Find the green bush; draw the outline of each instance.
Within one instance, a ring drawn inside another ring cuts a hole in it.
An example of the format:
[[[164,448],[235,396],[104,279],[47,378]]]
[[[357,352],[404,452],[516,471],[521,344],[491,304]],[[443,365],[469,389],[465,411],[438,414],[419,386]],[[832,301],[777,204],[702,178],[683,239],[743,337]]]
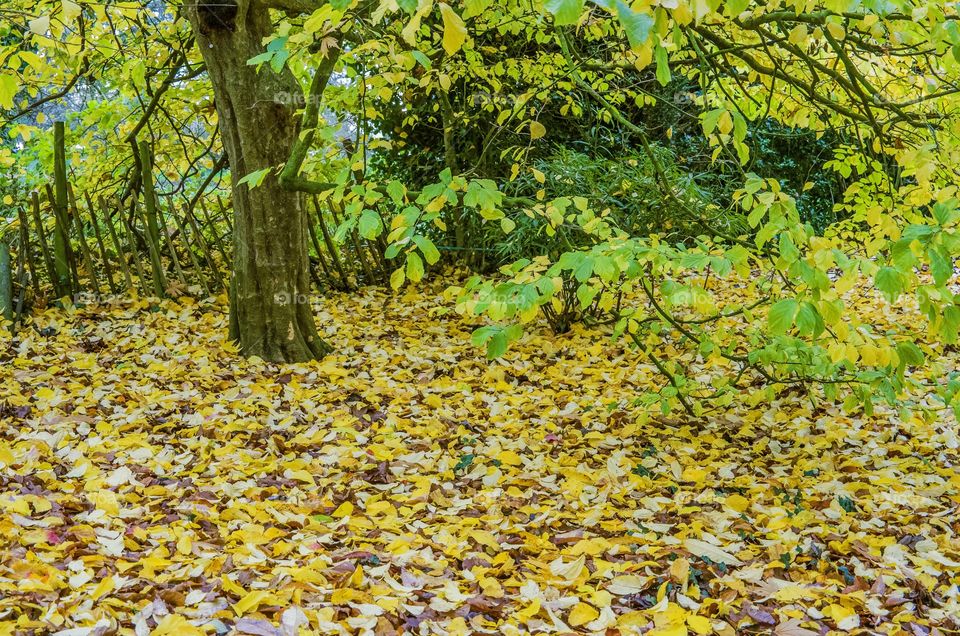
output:
[[[748,230],[742,215],[723,211],[712,203],[708,193],[698,186],[692,175],[678,169],[669,150],[655,145],[653,151],[660,167],[673,192],[673,197],[664,197],[661,182],[649,158],[643,154],[628,155],[621,158],[600,158],[570,149],[559,149],[549,157],[535,163],[536,170],[517,177],[507,195],[535,198],[538,190],[544,190],[544,200],[581,197],[587,200],[589,207],[613,227],[630,236],[648,236],[657,233],[663,241],[687,243],[698,235],[740,235]],[[508,235],[498,234],[493,242],[500,264],[538,256],[556,257],[565,250],[590,245],[592,241],[577,224],[559,223],[553,236],[548,233],[542,218],[519,209],[505,210],[516,226]]]

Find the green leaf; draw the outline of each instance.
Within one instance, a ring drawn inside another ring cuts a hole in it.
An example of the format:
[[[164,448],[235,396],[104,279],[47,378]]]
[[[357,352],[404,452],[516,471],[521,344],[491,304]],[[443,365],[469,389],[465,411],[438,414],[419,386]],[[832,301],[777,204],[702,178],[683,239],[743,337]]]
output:
[[[579,282],[583,282],[589,279],[593,273],[594,259],[587,255],[579,264],[574,272],[574,276]]]
[[[816,306],[809,302],[805,301],[800,304],[796,317],[796,324],[801,333],[805,335],[809,335],[815,338],[819,336],[825,329],[824,322]]]
[[[940,333],[944,341],[948,344],[952,344],[956,342],[960,333],[960,307],[951,304],[944,309]]]
[[[613,281],[619,273],[616,264],[612,258],[608,256],[597,256],[594,262],[593,269],[594,273],[598,276],[605,282],[609,283]]]
[[[880,269],[875,276],[875,287],[882,292],[890,303],[894,303],[897,299],[904,289],[904,285],[902,275],[897,269],[888,266]]]
[[[422,259],[415,253],[410,253],[407,255],[406,266],[406,277],[415,284],[421,281],[424,275],[424,265]]]
[[[507,336],[503,331],[499,331],[492,336],[487,342],[487,358],[491,360],[498,358],[506,352],[508,344],[508,340]]]
[[[582,14],[585,2],[582,0],[547,0],[545,4],[546,8],[554,17],[554,24],[558,26],[573,24],[577,22]]]
[[[388,195],[395,205],[402,205],[406,193],[406,189],[404,185],[398,181],[394,180],[387,184],[386,189]]]
[[[413,14],[417,10],[418,4],[418,0],[397,0],[399,7],[404,11],[409,14]]]
[[[638,48],[645,44],[649,39],[650,34],[655,22],[653,17],[649,14],[634,11],[626,1],[622,0],[617,0],[616,6],[617,14],[619,20],[626,33],[629,43],[632,48]]]
[[[440,260],[440,254],[434,243],[428,238],[420,235],[416,235],[412,238],[422,253],[428,265],[432,265],[436,263]]]
[[[792,238],[788,232],[783,232],[780,236],[779,244],[781,257],[786,263],[791,264],[798,260],[800,253],[793,242]]]
[[[799,304],[797,300],[793,299],[786,299],[780,301],[772,306],[768,315],[768,328],[771,333],[775,335],[784,335],[793,324],[799,309]]]
[[[361,236],[366,239],[374,239],[383,229],[382,223],[378,214],[374,210],[366,209],[361,214],[358,221],[358,230]]]
[[[390,282],[391,288],[395,290],[400,288],[404,284],[405,280],[404,267],[399,267],[391,274],[390,278]]]
[[[724,7],[724,14],[730,17],[735,17],[747,9],[750,3],[750,0],[727,0]]]
[[[917,366],[923,364],[925,357],[923,353],[915,343],[907,341],[897,343],[896,350],[901,363],[907,366]]]
[[[576,292],[577,297],[580,303],[580,308],[583,309],[589,306],[593,301],[599,290],[592,286],[585,283],[582,283],[578,288]]]
[[[8,73],[4,73],[0,75],[0,108],[12,109],[14,105],[14,99],[18,91],[19,83],[16,75]]]
[[[471,338],[471,342],[473,345],[478,347],[484,345],[493,335],[501,330],[501,328],[497,326],[486,326],[477,329],[472,332]]]
[[[930,266],[930,270],[934,278],[935,283],[938,287],[943,285],[953,276],[953,261],[944,251],[940,246],[931,246],[928,250],[928,257]]]
[[[890,260],[899,270],[908,270],[917,264],[917,259],[912,250],[911,246],[912,240],[908,239],[901,239],[893,244],[890,251]]]
[[[475,458],[475,454],[464,454],[460,459],[454,467],[454,473],[465,471],[473,462]]]
[[[285,65],[290,56],[289,52],[285,50],[282,50],[275,53],[270,63],[272,70],[276,73],[280,73]]]
[[[656,69],[656,77],[658,81],[662,86],[666,86],[671,81],[671,72],[669,66],[667,50],[661,46],[657,46],[655,51]]]
[[[253,189],[261,185],[264,180],[271,170],[269,167],[264,169],[252,172],[242,177],[238,182],[238,184],[247,184],[249,189]]]

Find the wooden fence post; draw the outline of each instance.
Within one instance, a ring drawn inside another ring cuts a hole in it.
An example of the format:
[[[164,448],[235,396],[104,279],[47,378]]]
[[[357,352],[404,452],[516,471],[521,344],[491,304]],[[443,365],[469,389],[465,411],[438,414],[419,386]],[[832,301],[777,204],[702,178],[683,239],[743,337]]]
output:
[[[142,179],[148,247],[150,255],[153,278],[154,291],[157,297],[163,297],[166,289],[166,283],[160,257],[159,228],[158,224],[152,170],[152,158],[147,142],[141,141],[139,146],[142,174]]]
[[[13,319],[13,305],[11,259],[9,243],[4,239],[0,239],[0,316],[5,321],[10,323]]]
[[[49,199],[55,215],[54,252],[55,278],[53,282],[58,297],[69,296],[72,292],[69,237],[69,219],[67,209],[67,175],[65,145],[65,125],[63,121],[56,121],[54,125],[54,162],[55,196]]]

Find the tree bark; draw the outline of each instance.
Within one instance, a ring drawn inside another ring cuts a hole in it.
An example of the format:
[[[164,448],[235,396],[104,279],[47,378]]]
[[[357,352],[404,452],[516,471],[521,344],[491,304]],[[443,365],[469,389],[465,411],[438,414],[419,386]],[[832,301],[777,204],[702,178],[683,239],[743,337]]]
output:
[[[268,8],[257,0],[238,0],[235,18],[211,24],[210,14],[203,15],[205,1],[185,5],[212,83],[223,144],[229,158],[234,210],[234,260],[230,299],[230,334],[244,354],[280,362],[298,362],[321,357],[331,349],[318,335],[309,299],[309,267],[307,241],[307,216],[302,194],[282,188],[272,169],[259,186],[252,188],[238,181],[256,170],[278,167],[286,161],[299,132],[299,121],[295,113],[303,91],[288,68],[277,74],[267,64],[260,70],[246,62],[264,51],[263,40],[274,32]],[[208,0],[214,11],[224,0]]]

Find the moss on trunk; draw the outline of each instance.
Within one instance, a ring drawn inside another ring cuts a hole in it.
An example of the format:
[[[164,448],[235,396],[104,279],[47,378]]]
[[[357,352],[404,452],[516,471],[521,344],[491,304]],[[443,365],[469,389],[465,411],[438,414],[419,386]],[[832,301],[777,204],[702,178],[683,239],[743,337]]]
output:
[[[220,25],[200,22],[197,5],[189,5],[188,13],[213,86],[223,144],[229,158],[232,179],[234,214],[234,258],[230,313],[231,336],[239,342],[242,353],[273,361],[294,362],[318,358],[331,350],[318,334],[310,302],[307,216],[302,194],[282,188],[272,171],[255,189],[237,182],[248,173],[284,164],[299,131],[296,110],[302,91],[288,68],[277,74],[268,65],[259,70],[246,62],[264,51],[263,40],[274,32],[267,9],[250,0],[239,0],[234,21]]]

